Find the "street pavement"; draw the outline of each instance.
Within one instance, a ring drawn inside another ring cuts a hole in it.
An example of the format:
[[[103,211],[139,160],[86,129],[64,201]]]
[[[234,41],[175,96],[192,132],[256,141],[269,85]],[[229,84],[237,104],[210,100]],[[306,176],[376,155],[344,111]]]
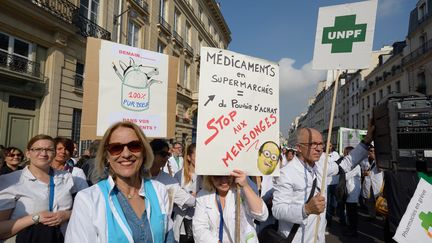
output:
[[[328,230],[329,234],[326,237],[326,243],[338,243],[342,242],[357,243],[374,243],[372,242],[380,243],[384,243],[384,221],[383,217],[377,216],[376,220],[371,220],[366,216],[368,216],[366,210],[359,207],[358,235],[355,237],[351,237],[343,236],[343,234],[345,227],[338,223],[337,217],[333,217],[333,222],[331,226]]]

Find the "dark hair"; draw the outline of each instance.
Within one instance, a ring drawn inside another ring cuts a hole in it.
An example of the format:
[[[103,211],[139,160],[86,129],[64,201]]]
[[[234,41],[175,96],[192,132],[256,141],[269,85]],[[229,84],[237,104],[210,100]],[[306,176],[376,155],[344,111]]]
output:
[[[41,140],[49,140],[53,142],[54,144],[54,140],[51,136],[43,134],[38,134],[40,135],[37,135],[33,137],[28,141],[27,146],[27,150],[30,150],[33,144],[38,141]]]
[[[168,148],[169,150],[169,146],[167,142],[163,139],[155,139],[151,141],[150,144],[151,147],[154,154],[155,153],[161,151],[165,148]]]
[[[23,153],[19,148],[15,147],[9,147],[5,149],[4,152],[5,156],[7,156],[14,151],[18,151],[23,157],[24,154]]]
[[[62,137],[56,137],[54,140],[54,145],[56,149],[58,144],[62,144],[65,148],[70,154],[71,157],[73,155],[74,147],[74,143],[71,139]]]

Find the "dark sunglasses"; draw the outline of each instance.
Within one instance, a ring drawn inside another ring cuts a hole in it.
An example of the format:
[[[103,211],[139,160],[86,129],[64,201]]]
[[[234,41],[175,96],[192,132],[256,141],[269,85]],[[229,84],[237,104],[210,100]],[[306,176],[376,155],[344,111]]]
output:
[[[159,151],[161,152],[157,152],[156,154],[161,156],[162,157],[170,157],[171,155],[172,154],[166,151]]]
[[[132,141],[126,144],[116,143],[108,144],[106,147],[107,151],[112,155],[115,156],[121,154],[123,151],[125,146],[127,147],[129,151],[134,153],[141,152],[143,148],[143,146],[141,142],[139,141]]]

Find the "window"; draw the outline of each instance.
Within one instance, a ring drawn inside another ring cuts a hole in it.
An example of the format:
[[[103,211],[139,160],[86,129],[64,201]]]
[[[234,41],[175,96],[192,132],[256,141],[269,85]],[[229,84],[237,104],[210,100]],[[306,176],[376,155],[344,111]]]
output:
[[[2,50],[6,52],[8,52],[9,46],[9,36],[0,32],[0,50]]]
[[[386,87],[387,91],[387,95],[391,94],[391,85],[389,85]]]
[[[190,79],[189,75],[190,69],[190,65],[186,63],[185,62],[184,68],[183,79],[183,83],[185,88],[190,89]]]
[[[396,81],[396,92],[399,93],[401,92],[400,81]]]
[[[76,65],[75,83],[75,86],[78,88],[82,88],[83,86],[84,64],[77,62]]]
[[[418,8],[418,20],[423,20],[427,15],[427,11],[426,4],[424,1]]]
[[[370,108],[370,98],[371,97],[367,96],[367,108]]]
[[[425,74],[426,73],[422,72],[417,75],[417,86],[416,91],[420,93],[426,94],[426,79]]]
[[[167,3],[166,0],[160,0],[160,11],[159,13],[160,17],[164,18],[165,20],[166,18],[165,19],[166,12],[166,7]]]
[[[160,41],[158,41],[157,52],[161,53],[165,53],[166,45]]]
[[[11,95],[9,96],[8,107],[11,108],[28,110],[32,110],[32,111],[36,110],[36,100]]]
[[[127,43],[129,46],[138,47],[139,43],[139,38],[140,26],[138,25],[134,22],[130,20],[129,19],[128,28],[128,36]]]
[[[179,9],[175,9],[174,14],[174,25],[173,27],[175,32],[180,33],[180,19],[181,13],[177,10]]]
[[[199,13],[199,19],[202,21],[204,21],[204,16],[203,9],[200,5],[198,9]]]
[[[365,108],[365,101],[363,97],[362,102],[362,110],[366,109]]]
[[[82,110],[80,109],[75,109],[74,107],[72,117],[72,131],[71,138],[74,142],[79,143],[80,139],[80,132],[81,120]]]
[[[373,93],[373,106],[377,105],[376,104],[376,93]]]
[[[185,38],[186,43],[191,44],[191,26],[187,21],[186,23],[186,27],[184,36]]]
[[[381,88],[379,91],[379,98],[382,99],[383,97],[383,91]]]
[[[91,20],[92,22],[97,23],[98,23],[98,14],[99,4],[99,0],[81,0],[80,3],[80,10],[79,8],[80,15],[81,15]]]

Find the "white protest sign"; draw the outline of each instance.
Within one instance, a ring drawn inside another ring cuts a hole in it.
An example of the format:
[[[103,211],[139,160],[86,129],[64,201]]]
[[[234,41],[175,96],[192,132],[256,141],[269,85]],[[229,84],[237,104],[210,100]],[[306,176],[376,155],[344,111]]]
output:
[[[339,153],[343,154],[343,149],[348,146],[350,146],[354,147],[358,145],[366,134],[367,130],[354,129],[341,127],[339,128],[338,141],[338,145]]]
[[[313,63],[313,69],[319,69],[329,70],[336,69],[359,69],[369,67],[373,42],[377,4],[376,0],[371,1],[366,1],[355,3],[338,5],[320,8],[319,10],[315,43]]]
[[[416,242],[432,242],[432,185],[423,179],[420,179],[416,190],[399,224],[393,239],[400,243],[407,242],[411,243]]]
[[[118,121],[130,121],[138,125],[148,137],[167,137],[167,104],[168,82],[168,56],[160,53],[149,51],[107,41],[102,41],[99,56],[99,88],[97,126],[97,135],[102,136],[108,127],[112,124]]]
[[[279,66],[275,63],[225,50],[214,48],[202,47],[201,52],[198,112],[196,173],[202,175],[226,175],[236,168],[240,169],[253,176],[266,174],[279,175],[279,168],[278,163],[280,154],[279,139]]]

